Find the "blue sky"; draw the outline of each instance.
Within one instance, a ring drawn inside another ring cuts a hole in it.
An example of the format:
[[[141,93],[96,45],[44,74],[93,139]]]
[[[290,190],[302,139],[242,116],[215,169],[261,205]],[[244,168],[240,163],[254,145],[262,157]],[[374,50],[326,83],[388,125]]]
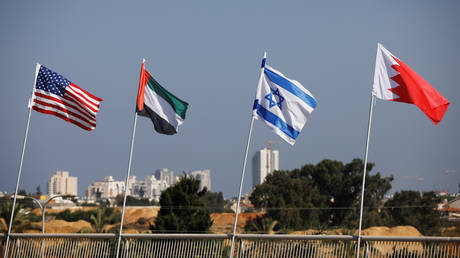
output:
[[[459,145],[460,114],[456,103],[460,103],[460,33],[460,3],[456,1],[408,1],[225,1],[4,1],[0,3],[0,82],[3,92],[0,103],[1,124],[0,145],[1,191],[14,191],[27,116],[27,102],[33,86],[35,63],[39,62],[104,100],[97,118],[97,128],[90,133],[55,117],[33,112],[20,187],[32,192],[39,183],[45,191],[47,179],[57,170],[68,170],[79,179],[79,195],[84,195],[84,191],[92,181],[111,175],[122,181],[126,174],[141,59],[146,58],[146,69],[165,87],[191,104],[186,119],[177,136],[156,135],[150,121],[142,117],[138,121],[132,171],[139,179],[165,166],[179,174],[186,170],[211,169],[213,191],[223,191],[226,197],[237,195],[252,106],[258,78],[260,61],[264,51],[268,54],[267,63],[292,78],[301,82],[318,99],[318,105],[292,148],[288,143],[274,145],[280,152],[280,169],[293,169],[308,163],[315,164],[326,158],[346,162],[363,157],[377,43],[379,42],[423,77],[452,103],[443,120],[437,127],[414,105],[376,101],[368,161],[377,163],[374,172],[395,176],[392,192],[404,189],[417,189],[416,176],[422,176],[421,190],[457,190],[460,179]],[[269,140],[282,141],[261,122],[255,121],[250,157]],[[249,169],[245,179],[243,192],[248,192],[252,183]],[[445,175],[444,170],[454,170],[452,174]]]

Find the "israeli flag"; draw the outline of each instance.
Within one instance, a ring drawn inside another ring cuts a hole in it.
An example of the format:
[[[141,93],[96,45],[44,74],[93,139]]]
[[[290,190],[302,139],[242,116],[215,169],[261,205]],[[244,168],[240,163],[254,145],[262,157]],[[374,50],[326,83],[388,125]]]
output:
[[[290,144],[294,145],[297,137],[304,126],[308,117],[317,105],[317,101],[310,92],[303,87],[299,82],[288,78],[280,72],[266,65],[264,58],[263,65],[263,73],[260,79],[253,108],[253,115],[256,119],[260,118],[264,120],[267,125],[278,135]]]

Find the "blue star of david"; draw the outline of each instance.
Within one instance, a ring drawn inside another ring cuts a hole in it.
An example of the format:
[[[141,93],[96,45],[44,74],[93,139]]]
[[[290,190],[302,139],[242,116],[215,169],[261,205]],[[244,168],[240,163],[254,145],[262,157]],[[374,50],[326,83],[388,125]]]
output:
[[[282,105],[281,105],[284,100],[284,97],[282,97],[279,91],[279,89],[273,90],[271,87],[271,92],[265,96],[265,100],[266,98],[269,102],[269,108],[271,108],[275,106],[277,106],[281,109],[282,109]],[[278,98],[278,102],[276,102],[276,98],[273,96],[277,96]]]

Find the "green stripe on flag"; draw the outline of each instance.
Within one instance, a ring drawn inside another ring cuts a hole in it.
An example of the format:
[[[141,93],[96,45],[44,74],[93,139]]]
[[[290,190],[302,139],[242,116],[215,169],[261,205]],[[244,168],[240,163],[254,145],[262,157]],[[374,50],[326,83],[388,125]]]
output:
[[[155,93],[161,97],[170,104],[173,110],[183,119],[185,119],[185,114],[188,106],[187,102],[181,100],[169,92],[160,85],[151,75],[147,83],[147,84],[151,90],[152,89]]]

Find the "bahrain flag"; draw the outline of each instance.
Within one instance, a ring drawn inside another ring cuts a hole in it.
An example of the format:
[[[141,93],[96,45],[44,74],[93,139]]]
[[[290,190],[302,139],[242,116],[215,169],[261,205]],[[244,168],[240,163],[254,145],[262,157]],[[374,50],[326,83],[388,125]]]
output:
[[[375,70],[373,88],[372,94],[377,98],[387,100],[406,103],[415,105],[431,119],[437,125],[442,119],[450,103],[447,99],[446,99],[434,88],[420,76],[416,73],[407,65],[397,58],[380,44],[378,44]]]

